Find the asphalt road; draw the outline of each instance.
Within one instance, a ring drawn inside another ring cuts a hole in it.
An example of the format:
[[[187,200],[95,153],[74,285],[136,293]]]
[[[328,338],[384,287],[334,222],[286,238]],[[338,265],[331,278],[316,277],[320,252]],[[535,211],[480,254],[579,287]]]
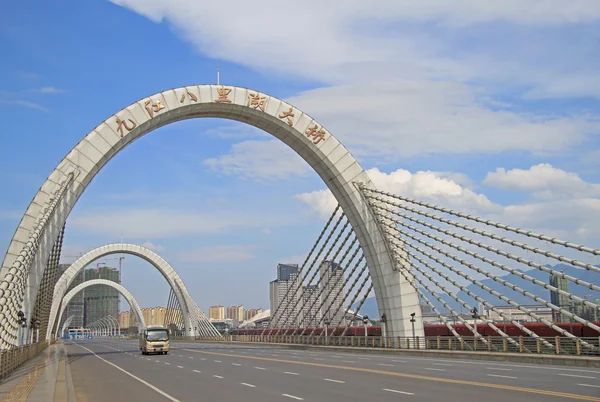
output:
[[[78,402],[136,400],[145,401],[199,401],[224,402],[241,401],[282,402],[298,400],[327,402],[350,401],[419,401],[428,402],[441,400],[445,402],[466,401],[542,401],[546,402],[568,400],[600,401],[600,370],[507,363],[408,357],[309,350],[242,345],[175,343],[169,355],[142,356],[135,341],[97,340],[66,342],[73,381]]]

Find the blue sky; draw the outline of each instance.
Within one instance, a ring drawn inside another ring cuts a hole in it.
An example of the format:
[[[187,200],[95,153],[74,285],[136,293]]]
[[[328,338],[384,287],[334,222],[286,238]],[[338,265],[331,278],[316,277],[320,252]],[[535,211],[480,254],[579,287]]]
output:
[[[229,1],[214,5],[182,0],[165,3],[146,0],[47,3],[38,0],[4,6],[0,18],[0,114],[3,119],[0,181],[6,190],[0,200],[0,252],[4,252],[27,204],[56,164],[85,134],[116,111],[145,96],[173,87],[216,82],[216,66],[220,64],[222,83],[253,88],[289,101],[317,118],[354,153],[366,169],[377,168],[372,177],[377,186],[597,247],[600,243],[600,78],[599,31],[600,4],[582,1],[556,8],[551,1],[539,1],[536,10],[524,10],[519,2],[471,6],[468,1],[424,2],[423,8],[405,1],[376,1],[366,9],[362,2],[307,2],[303,9],[287,10],[276,2],[252,3]],[[200,306],[243,303],[246,307],[268,307],[268,281],[274,277],[277,262],[295,262],[310,249],[329,211],[315,206],[329,196],[319,178],[296,156],[268,135],[236,123],[208,119],[172,124],[141,139],[114,158],[88,188],[67,222],[64,260],[102,244],[121,240],[151,245],[179,271]],[[144,263],[128,256],[124,262],[123,281],[144,307],[165,304],[169,292],[165,281]]]

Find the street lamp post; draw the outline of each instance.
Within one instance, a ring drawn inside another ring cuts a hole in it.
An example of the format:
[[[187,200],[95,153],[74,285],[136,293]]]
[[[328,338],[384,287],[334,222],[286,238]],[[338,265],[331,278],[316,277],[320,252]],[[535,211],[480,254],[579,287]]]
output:
[[[415,333],[415,326],[416,318],[415,320],[416,313],[414,312],[410,314],[411,318],[410,320],[412,328],[412,334],[413,344],[413,348],[415,345],[416,340]]]
[[[387,319],[385,314],[384,313],[381,317],[382,328],[382,332],[384,347],[387,348],[387,342],[386,325]]]
[[[328,326],[330,323],[330,321],[327,317],[324,321],[325,331],[325,341],[327,345],[329,343],[328,338]]]
[[[367,325],[369,321],[369,317],[365,315],[364,317],[363,315],[363,321],[365,332],[364,330],[365,342],[365,347],[367,346],[367,342],[368,340],[367,335],[368,337],[367,329]]]

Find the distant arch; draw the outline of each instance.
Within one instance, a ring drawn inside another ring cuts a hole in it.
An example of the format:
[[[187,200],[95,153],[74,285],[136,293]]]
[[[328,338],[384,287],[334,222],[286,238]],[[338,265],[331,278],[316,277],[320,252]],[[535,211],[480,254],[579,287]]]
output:
[[[101,246],[92,250],[82,256],[78,259],[64,272],[55,285],[48,325],[47,339],[54,333],[54,328],[58,327],[57,319],[61,303],[69,287],[78,274],[94,261],[111,254],[127,254],[136,256],[143,259],[148,262],[158,270],[168,282],[177,298],[182,310],[183,319],[187,329],[192,327],[189,311],[194,306],[190,306],[191,297],[181,279],[177,273],[169,263],[160,256],[152,251],[140,245],[120,243]]]
[[[56,337],[60,326],[60,317],[62,317],[67,305],[76,295],[84,289],[91,286],[106,286],[111,287],[119,292],[127,301],[136,315],[137,326],[140,330],[146,326],[142,311],[136,300],[130,292],[120,284],[109,280],[101,279],[94,279],[82,283],[75,287],[64,296],[61,304],[62,304],[57,324],[56,326],[57,330]]]

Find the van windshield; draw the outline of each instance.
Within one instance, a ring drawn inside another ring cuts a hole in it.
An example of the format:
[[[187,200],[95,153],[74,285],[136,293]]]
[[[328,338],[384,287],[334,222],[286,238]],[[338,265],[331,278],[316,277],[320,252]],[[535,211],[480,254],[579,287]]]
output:
[[[149,341],[166,341],[169,339],[167,330],[163,329],[159,329],[157,330],[148,330],[147,332],[146,339]]]

